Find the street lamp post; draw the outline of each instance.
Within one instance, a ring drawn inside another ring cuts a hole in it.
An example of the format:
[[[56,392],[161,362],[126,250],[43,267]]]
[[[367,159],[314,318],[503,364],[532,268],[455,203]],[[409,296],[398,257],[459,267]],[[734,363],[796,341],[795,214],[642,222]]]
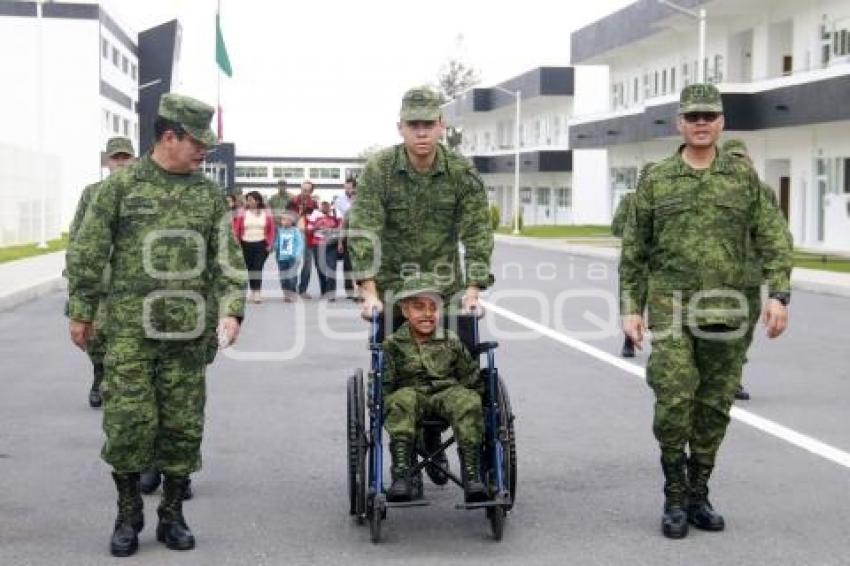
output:
[[[520,235],[519,220],[521,212],[519,201],[520,152],[520,130],[521,108],[521,90],[510,91],[500,86],[494,86],[493,88],[514,97],[516,102],[515,107],[514,157],[514,188],[513,195],[514,207],[513,234]]]
[[[37,144],[39,159],[44,159],[45,145],[45,136],[44,69],[44,53],[43,6],[44,0],[39,0],[36,5],[37,35],[37,99]],[[40,220],[40,233],[37,249],[48,249],[47,238],[47,184],[45,176],[47,174],[45,168],[40,168],[39,172]]]
[[[658,3],[666,6],[680,13],[697,20],[699,25],[699,45],[698,47],[699,57],[696,70],[697,82],[703,82],[707,79],[706,74],[705,58],[706,44],[706,11],[703,7],[695,11],[678,5],[669,0],[658,0]]]

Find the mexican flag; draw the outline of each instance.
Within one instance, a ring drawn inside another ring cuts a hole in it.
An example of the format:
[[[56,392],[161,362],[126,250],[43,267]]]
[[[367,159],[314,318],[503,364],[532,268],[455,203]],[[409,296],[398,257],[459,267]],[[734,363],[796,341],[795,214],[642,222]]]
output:
[[[221,71],[229,77],[232,77],[232,69],[221,29],[219,12],[216,15],[216,61]]]

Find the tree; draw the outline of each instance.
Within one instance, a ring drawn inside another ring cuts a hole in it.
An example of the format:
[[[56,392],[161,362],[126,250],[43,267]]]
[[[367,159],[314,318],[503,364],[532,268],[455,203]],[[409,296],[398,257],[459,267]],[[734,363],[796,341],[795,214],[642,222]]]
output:
[[[383,149],[383,146],[379,144],[373,144],[363,149],[357,157],[366,161],[374,155]]]
[[[462,93],[480,82],[480,77],[478,71],[472,67],[457,59],[452,58],[442,67],[437,79],[437,89],[444,104],[457,98]],[[449,147],[454,149],[462,144],[462,130],[454,126],[446,126],[446,141]]]

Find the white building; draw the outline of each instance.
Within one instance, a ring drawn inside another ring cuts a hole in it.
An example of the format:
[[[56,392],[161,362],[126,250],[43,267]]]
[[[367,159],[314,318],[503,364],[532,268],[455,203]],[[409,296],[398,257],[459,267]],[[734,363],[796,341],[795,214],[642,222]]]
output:
[[[571,151],[568,132],[568,122],[578,107],[589,113],[599,108],[588,91],[582,101],[580,85],[605,84],[606,70],[602,68],[539,67],[492,87],[470,89],[443,107],[448,125],[460,128],[463,132],[461,152],[473,160],[487,188],[489,201],[499,207],[502,223],[509,226],[514,215],[514,160],[516,144],[516,94],[519,90],[521,101],[519,126],[520,174],[519,197],[524,225],[584,224],[605,223],[608,215],[605,180],[605,152],[599,150]]]
[[[0,1],[0,65],[7,80],[0,92],[0,246],[55,238],[70,222],[83,187],[102,178],[102,151],[108,138],[114,135],[129,136],[138,148],[139,123],[137,111],[139,65],[137,44],[130,33],[120,26],[99,5]],[[46,224],[42,227],[42,206],[46,208]]]
[[[266,196],[270,196],[277,191],[278,182],[282,179],[287,182],[289,192],[293,195],[298,193],[301,183],[306,180],[312,181],[315,187],[314,196],[320,201],[332,202],[334,197],[343,193],[345,179],[358,177],[365,164],[365,160],[357,158],[245,156],[236,155],[234,167],[234,189],[243,194],[256,189]]]
[[[705,8],[707,15],[706,79],[717,84],[723,94],[726,119],[726,139],[737,136],[747,143],[760,176],[774,188],[798,246],[850,251],[850,41],[850,2],[843,0],[676,0],[677,4],[690,9]],[[656,161],[673,153],[680,139],[674,127],[679,92],[683,86],[697,80],[698,35],[696,21],[653,0],[640,0],[572,34],[572,63],[609,65],[610,73],[607,111],[573,118],[570,123],[570,142],[573,148],[607,148],[609,164],[608,200],[612,209],[624,191],[633,189],[638,170],[645,161]]]

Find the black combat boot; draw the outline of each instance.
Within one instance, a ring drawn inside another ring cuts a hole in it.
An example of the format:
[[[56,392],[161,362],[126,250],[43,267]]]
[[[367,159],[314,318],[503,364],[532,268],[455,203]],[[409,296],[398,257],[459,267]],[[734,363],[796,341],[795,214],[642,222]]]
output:
[[[411,441],[407,440],[395,440],[390,442],[390,451],[392,460],[391,469],[391,474],[392,482],[387,494],[387,500],[391,502],[404,502],[412,500],[412,488],[411,481],[409,477],[410,464],[413,446]]]
[[[110,551],[113,556],[124,557],[134,554],[138,548],[138,534],[144,527],[143,503],[139,486],[139,473],[113,473],[112,474],[118,493],[118,512],[110,544]]]
[[[661,464],[665,478],[664,491],[665,497],[664,512],[662,518],[662,531],[665,537],[676,539],[683,538],[688,534],[688,518],[685,508],[687,493],[687,481],[684,454],[674,460],[666,461],[662,457]]]
[[[688,521],[697,528],[709,531],[722,531],[725,527],[724,517],[714,511],[708,499],[708,481],[713,469],[713,465],[700,464],[692,455],[688,462],[689,497],[687,508]]]
[[[488,498],[488,493],[486,488],[480,477],[480,444],[467,442],[459,445],[458,450],[460,458],[464,488],[465,502],[470,503],[486,501]]]
[[[100,389],[104,373],[104,368],[102,363],[95,363],[93,366],[93,375],[94,373],[93,382],[89,394],[88,401],[91,408],[98,408],[102,406],[102,395]]]
[[[156,533],[158,542],[163,542],[171,550],[188,550],[195,547],[195,539],[183,516],[182,509],[182,504],[184,497],[184,492],[189,483],[189,478],[185,476],[174,476],[166,474],[164,477],[162,499],[158,509],[159,520]]]
[[[448,477],[443,470],[449,470],[449,462],[446,453],[442,450],[435,454],[441,445],[441,434],[437,428],[423,428],[421,436],[423,451],[429,456],[433,456],[431,465],[426,466],[425,471],[432,482],[437,485],[443,485],[447,483]]]
[[[627,336],[625,336],[621,354],[625,358],[635,358],[635,350],[634,345],[631,339]]]
[[[742,386],[744,385],[739,385],[733,397],[737,400],[742,400],[746,401],[751,399],[749,392]]]
[[[161,480],[161,475],[159,470],[155,469],[147,470],[141,473],[141,492],[147,495],[152,494],[160,486]]]

